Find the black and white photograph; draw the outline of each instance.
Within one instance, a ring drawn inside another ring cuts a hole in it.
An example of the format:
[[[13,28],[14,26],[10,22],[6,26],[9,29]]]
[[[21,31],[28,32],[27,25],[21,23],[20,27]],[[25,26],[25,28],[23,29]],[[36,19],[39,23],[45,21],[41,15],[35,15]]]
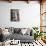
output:
[[[11,9],[11,21],[19,21],[19,9]]]

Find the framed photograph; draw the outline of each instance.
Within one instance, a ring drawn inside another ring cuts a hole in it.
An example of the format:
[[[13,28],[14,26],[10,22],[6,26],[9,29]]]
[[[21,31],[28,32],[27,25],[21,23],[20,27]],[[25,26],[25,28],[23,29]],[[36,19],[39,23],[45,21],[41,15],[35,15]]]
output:
[[[11,9],[11,21],[19,21],[19,9]]]

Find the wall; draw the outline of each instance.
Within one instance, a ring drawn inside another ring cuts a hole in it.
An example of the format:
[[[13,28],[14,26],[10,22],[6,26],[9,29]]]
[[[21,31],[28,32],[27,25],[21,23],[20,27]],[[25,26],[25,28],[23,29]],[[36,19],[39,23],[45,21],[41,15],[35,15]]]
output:
[[[31,28],[33,26],[40,26],[40,4],[36,1],[32,2],[34,1],[29,2],[29,4],[27,4],[27,3],[23,1],[23,2],[20,1],[16,2],[18,1],[14,2],[14,0],[12,3],[4,2],[0,2],[0,26],[2,26],[7,27],[5,26],[10,27],[30,27]],[[10,17],[11,13],[10,15],[10,9],[20,9],[19,12],[20,16],[19,14],[20,20],[19,22],[12,22],[10,21]]]

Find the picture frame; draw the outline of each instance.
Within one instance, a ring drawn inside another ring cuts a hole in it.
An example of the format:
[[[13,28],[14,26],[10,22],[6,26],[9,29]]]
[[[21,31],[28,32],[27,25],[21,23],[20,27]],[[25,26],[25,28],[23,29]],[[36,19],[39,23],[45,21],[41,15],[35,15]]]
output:
[[[11,21],[19,21],[19,9],[11,9]]]

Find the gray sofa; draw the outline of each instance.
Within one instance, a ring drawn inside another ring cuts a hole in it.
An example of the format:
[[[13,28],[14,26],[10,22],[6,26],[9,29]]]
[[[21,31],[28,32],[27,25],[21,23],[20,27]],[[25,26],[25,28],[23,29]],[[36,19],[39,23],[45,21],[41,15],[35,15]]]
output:
[[[6,38],[10,38],[10,40],[16,39],[14,40],[20,40],[21,43],[28,43],[33,42],[34,38],[32,35],[32,30],[30,31],[30,35],[27,34],[29,33],[24,34],[24,36],[21,32],[21,29],[27,29],[25,28],[14,28],[13,31],[8,30],[13,34],[11,34]],[[10,27],[10,29],[11,29],[11,28]]]

